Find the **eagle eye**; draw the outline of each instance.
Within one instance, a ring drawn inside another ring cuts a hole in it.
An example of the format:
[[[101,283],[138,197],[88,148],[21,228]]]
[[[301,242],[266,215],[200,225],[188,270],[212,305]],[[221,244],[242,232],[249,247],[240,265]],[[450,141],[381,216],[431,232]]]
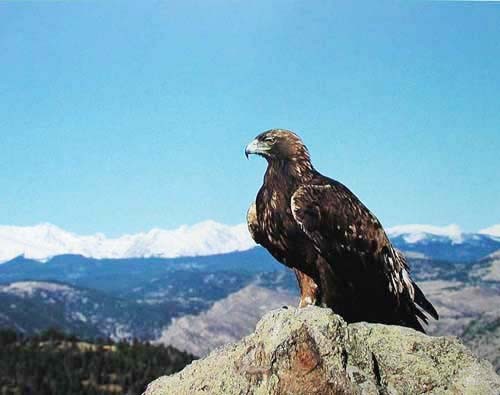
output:
[[[266,136],[265,138],[264,136],[263,142],[269,143],[273,143],[275,142],[275,138],[271,136]]]

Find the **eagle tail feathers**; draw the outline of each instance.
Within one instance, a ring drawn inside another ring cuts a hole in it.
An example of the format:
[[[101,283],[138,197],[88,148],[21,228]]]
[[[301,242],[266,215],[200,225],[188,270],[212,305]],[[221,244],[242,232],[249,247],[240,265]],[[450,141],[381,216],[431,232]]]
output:
[[[438,320],[439,316],[433,305],[431,303],[425,296],[419,287],[413,281],[413,286],[415,293],[415,301],[418,305],[435,319]]]
[[[428,313],[432,317],[437,320],[439,316],[431,302],[427,299],[422,291],[415,282],[410,279],[409,275],[410,269],[405,256],[401,251],[394,249],[394,255],[399,265],[400,273],[400,281],[408,295],[410,300],[410,316],[411,326],[418,330],[425,332],[419,320],[420,319],[423,323],[428,324],[428,318],[424,312]]]

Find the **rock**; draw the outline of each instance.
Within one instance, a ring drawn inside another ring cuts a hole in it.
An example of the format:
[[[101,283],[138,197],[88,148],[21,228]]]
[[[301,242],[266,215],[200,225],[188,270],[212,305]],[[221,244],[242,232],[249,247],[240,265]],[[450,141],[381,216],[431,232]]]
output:
[[[431,337],[407,328],[365,323],[347,324],[329,309],[316,307],[301,309],[292,308],[275,310],[265,315],[259,323],[254,333],[236,343],[216,350],[204,359],[196,361],[175,375],[162,377],[151,383],[146,390],[145,395],[190,394],[305,394],[463,394],[498,395],[500,391],[500,377],[496,375],[489,362],[479,360],[454,337]]]

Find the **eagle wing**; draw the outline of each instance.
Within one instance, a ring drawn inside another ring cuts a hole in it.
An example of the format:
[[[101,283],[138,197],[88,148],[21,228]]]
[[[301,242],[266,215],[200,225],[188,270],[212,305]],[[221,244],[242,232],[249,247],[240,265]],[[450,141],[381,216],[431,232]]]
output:
[[[307,185],[299,187],[291,197],[291,210],[294,218],[300,227],[314,243],[319,252],[323,255],[348,252],[364,255],[384,253],[390,247],[390,243],[381,225],[375,216],[363,205],[359,199],[342,184],[333,181],[324,185]],[[394,262],[392,270],[398,270],[403,269]]]
[[[317,252],[330,262],[340,257],[335,263],[336,269],[351,280],[355,281],[361,270],[364,274],[363,285],[379,285],[373,283],[381,280],[398,305],[404,302],[411,304],[407,307],[416,315],[427,323],[427,317],[412,303],[415,302],[436,319],[438,315],[434,308],[414,282],[410,279],[408,266],[402,253],[393,248],[379,221],[348,188],[338,182],[328,179],[327,183],[320,185],[305,185],[298,188],[291,197],[291,212],[298,225],[313,243]]]

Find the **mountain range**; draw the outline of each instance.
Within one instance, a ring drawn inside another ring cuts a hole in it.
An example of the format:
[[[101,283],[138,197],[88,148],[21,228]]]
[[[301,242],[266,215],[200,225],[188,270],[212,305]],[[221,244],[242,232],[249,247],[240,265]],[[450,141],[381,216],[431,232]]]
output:
[[[113,238],[100,234],[81,236],[50,224],[42,224],[28,227],[0,226],[0,262],[6,262],[20,256],[43,262],[57,255],[79,255],[91,258],[102,259],[147,258],[151,257],[166,258],[213,255],[248,250],[256,246],[248,232],[245,224],[230,226],[211,221],[206,221],[190,226],[183,226],[173,230],[153,229],[147,232]],[[456,225],[440,227],[428,225],[404,225],[386,229],[388,234],[398,248],[417,257],[429,257],[437,259],[466,261],[481,258],[500,249],[500,224],[474,233],[465,233]]]
[[[158,257],[169,258],[183,256],[211,255],[245,250],[256,246],[248,233],[246,224],[230,226],[211,221],[206,221],[190,226],[182,226],[174,230],[153,229],[147,232],[113,238],[109,238],[102,234],[88,235],[81,236],[64,230],[52,224],[41,224],[27,227],[9,226],[0,226],[0,262],[4,262],[21,255],[31,259],[42,261],[46,260],[53,256],[71,254],[100,259],[107,258],[111,259],[145,257]]]
[[[113,239],[101,235],[79,236],[50,225],[42,225],[30,228],[0,227],[0,255],[6,259],[0,266],[0,327],[13,328],[29,335],[54,326],[64,331],[88,338],[109,337],[117,340],[134,338],[171,344],[200,356],[222,344],[239,339],[253,330],[256,322],[265,311],[283,305],[296,305],[298,297],[297,282],[292,272],[274,260],[268,252],[251,241],[244,225],[230,226],[209,222],[173,231],[155,231]],[[407,225],[387,229],[395,245],[406,253],[413,276],[440,313],[440,320],[429,325],[430,334],[459,335],[500,368],[494,349],[498,343],[498,326],[500,314],[500,239],[497,226],[473,234],[461,232],[457,225],[440,228],[421,225]]]

